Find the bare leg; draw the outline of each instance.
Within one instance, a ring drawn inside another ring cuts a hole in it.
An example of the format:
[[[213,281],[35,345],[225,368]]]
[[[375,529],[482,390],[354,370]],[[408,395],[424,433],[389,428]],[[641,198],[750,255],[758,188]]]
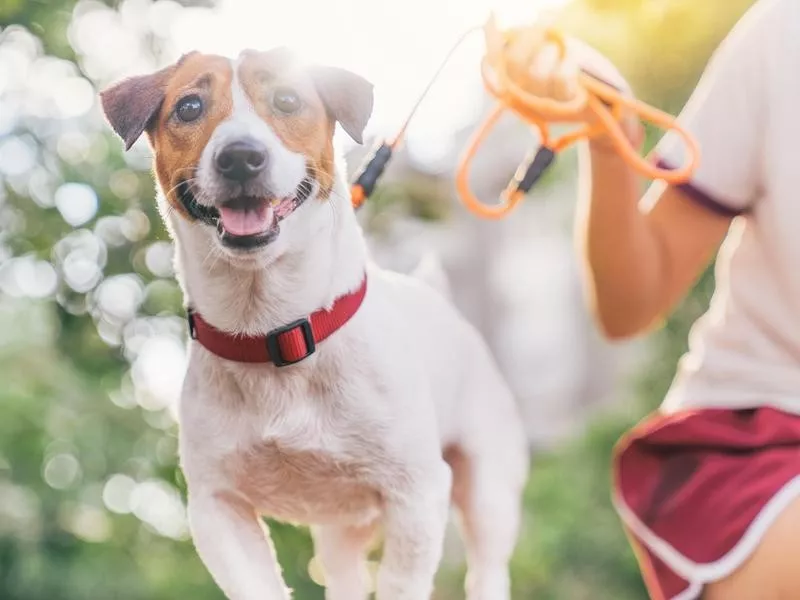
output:
[[[798,555],[800,551],[800,497],[789,505],[770,527],[756,551],[740,568],[726,578],[707,586],[703,596],[704,600],[791,600],[800,598],[800,569],[798,569]]]

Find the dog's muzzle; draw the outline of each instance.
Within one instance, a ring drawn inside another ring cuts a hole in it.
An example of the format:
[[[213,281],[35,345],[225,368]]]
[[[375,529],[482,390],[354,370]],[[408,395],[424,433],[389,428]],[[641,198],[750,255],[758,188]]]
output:
[[[291,214],[310,197],[314,189],[314,180],[308,175],[300,183],[292,196],[277,203],[261,199],[245,197],[232,199],[224,203],[219,207],[203,205],[197,200],[187,179],[177,185],[177,195],[187,214],[193,219],[215,228],[223,245],[233,248],[248,250],[264,246],[275,240],[280,232],[280,222]],[[250,214],[257,213],[266,221],[266,228],[256,232],[243,231],[239,226],[226,228],[225,223],[227,214],[232,222],[243,220],[236,217],[238,213]]]

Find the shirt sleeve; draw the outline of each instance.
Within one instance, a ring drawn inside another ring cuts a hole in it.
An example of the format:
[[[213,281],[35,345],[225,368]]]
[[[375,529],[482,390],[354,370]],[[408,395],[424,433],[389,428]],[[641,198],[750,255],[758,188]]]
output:
[[[679,187],[692,198],[718,213],[733,215],[746,211],[758,196],[761,185],[763,146],[767,92],[765,87],[772,48],[778,47],[770,39],[778,33],[777,12],[784,0],[760,0],[740,20],[713,54],[696,88],[677,120],[698,142],[700,149],[699,163],[689,182]],[[667,132],[656,148],[655,155],[660,165],[667,168],[677,168],[685,164],[685,144],[674,132]]]

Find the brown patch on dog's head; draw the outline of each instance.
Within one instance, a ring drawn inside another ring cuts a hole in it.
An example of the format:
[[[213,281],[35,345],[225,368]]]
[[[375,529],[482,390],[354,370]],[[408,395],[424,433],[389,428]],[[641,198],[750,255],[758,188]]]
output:
[[[185,213],[183,205],[178,198],[175,188],[179,181],[191,178],[202,153],[216,126],[230,114],[232,70],[230,61],[224,57],[190,52],[174,64],[152,74],[127,79],[100,93],[103,109],[110,124],[129,149],[142,133],[146,133],[155,155],[155,170],[157,178],[171,205],[180,212]],[[191,96],[198,96],[203,103],[203,116],[189,123],[181,121],[176,112],[177,105]]]
[[[327,198],[334,181],[334,154],[332,140],[336,121],[355,140],[360,143],[373,106],[372,85],[357,75],[341,69],[303,66],[285,48],[264,52],[245,51],[236,62],[220,56],[190,53],[174,64],[152,74],[126,79],[101,93],[102,106],[112,128],[123,140],[127,150],[145,132],[155,155],[155,173],[170,205],[185,214],[177,189],[178,184],[195,176],[203,154],[219,124],[235,114],[234,94],[244,95],[255,112],[270,128],[286,148],[305,157],[308,174],[320,184],[320,197]],[[182,118],[181,106],[196,101],[201,108],[199,116],[188,121]],[[296,96],[299,102],[297,109],[289,112],[281,110],[280,100]]]
[[[369,82],[354,73],[332,67],[303,65],[286,49],[280,48],[265,52],[246,51],[242,55],[238,75],[240,84],[260,117],[268,123],[287,148],[306,157],[309,175],[320,183],[320,199],[327,198],[334,180],[334,162],[333,137],[336,121],[358,143],[363,143],[363,132],[371,115],[373,104],[373,87]],[[287,93],[297,94],[300,104],[297,111],[288,115],[276,107],[276,96]]]
[[[160,184],[172,206],[183,212],[184,208],[178,197],[176,187],[181,181],[189,180],[194,176],[202,154],[217,126],[231,114],[232,106],[231,84],[233,79],[233,73],[230,61],[224,57],[212,55],[192,54],[179,63],[166,86],[163,105],[149,135],[155,155],[155,171]],[[192,98],[198,98],[202,104],[202,114],[195,120],[188,122],[182,121],[177,111],[181,104]]]

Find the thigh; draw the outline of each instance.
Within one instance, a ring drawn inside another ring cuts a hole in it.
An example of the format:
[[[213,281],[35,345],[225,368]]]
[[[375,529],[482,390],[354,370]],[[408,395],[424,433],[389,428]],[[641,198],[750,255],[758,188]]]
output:
[[[800,498],[796,498],[782,513],[769,528],[755,552],[740,568],[726,578],[707,586],[702,600],[751,600],[755,598],[762,600],[792,600],[800,598],[800,563],[797,558],[800,554]]]

